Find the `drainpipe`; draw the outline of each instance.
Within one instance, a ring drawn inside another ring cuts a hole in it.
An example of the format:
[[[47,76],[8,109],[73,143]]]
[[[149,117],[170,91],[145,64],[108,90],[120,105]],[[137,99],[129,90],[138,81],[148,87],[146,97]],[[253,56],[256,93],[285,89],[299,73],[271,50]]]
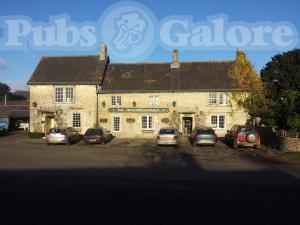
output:
[[[100,85],[96,85],[96,93],[97,97],[96,110],[96,127],[99,127],[99,90],[101,90],[101,86]]]
[[[98,120],[99,106],[98,99],[99,101],[98,90],[98,85],[96,85],[96,97],[97,95],[96,100],[96,124],[95,122],[96,126],[97,128],[99,125]]]

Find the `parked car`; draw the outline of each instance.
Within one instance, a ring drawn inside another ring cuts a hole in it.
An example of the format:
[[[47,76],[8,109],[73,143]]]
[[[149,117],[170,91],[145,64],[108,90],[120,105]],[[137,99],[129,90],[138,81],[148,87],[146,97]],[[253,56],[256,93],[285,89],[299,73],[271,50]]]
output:
[[[85,133],[83,137],[83,140],[85,144],[103,144],[109,142],[113,137],[111,133],[104,128],[89,128]]]
[[[218,142],[218,138],[216,134],[215,133],[214,129],[213,129],[209,127],[195,127],[189,137],[189,139],[191,143],[193,146],[200,145],[214,145]]]
[[[20,128],[18,129],[27,130],[28,132],[29,128],[29,123],[25,122],[21,123],[20,123],[18,127]]]
[[[52,128],[47,132],[46,137],[46,142],[48,145],[53,144],[65,144],[69,145],[78,141],[80,141],[81,138],[79,132],[75,129],[71,127],[67,127],[69,128]]]
[[[225,141],[234,148],[243,147],[250,147],[257,148],[260,144],[260,136],[258,131],[256,127],[247,125],[235,125],[229,130],[228,130],[226,135],[225,136]]]
[[[6,121],[0,121],[0,135],[8,135],[9,131],[9,123]]]
[[[177,146],[178,144],[178,133],[176,129],[172,128],[163,128],[159,130],[156,140],[156,142],[158,146],[163,145],[170,145]]]

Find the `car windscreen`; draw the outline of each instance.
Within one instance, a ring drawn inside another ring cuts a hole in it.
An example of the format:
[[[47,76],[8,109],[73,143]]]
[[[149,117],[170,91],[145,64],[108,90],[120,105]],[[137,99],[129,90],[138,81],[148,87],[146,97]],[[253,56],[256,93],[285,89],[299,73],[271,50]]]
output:
[[[88,136],[98,135],[102,135],[102,130],[98,129],[90,129],[86,131],[85,135]]]
[[[8,122],[4,121],[0,121],[0,127],[8,127]]]
[[[52,133],[60,133],[65,132],[65,129],[56,128],[52,128],[52,130],[51,128],[49,132]]]
[[[202,129],[197,129],[197,133],[200,134],[214,134],[215,132],[213,129],[209,128],[200,128]]]
[[[240,130],[241,133],[256,133],[256,129],[253,127],[242,127]]]
[[[168,134],[171,135],[175,135],[176,133],[177,132],[173,129],[161,129],[159,133],[161,135],[167,134],[168,136]]]

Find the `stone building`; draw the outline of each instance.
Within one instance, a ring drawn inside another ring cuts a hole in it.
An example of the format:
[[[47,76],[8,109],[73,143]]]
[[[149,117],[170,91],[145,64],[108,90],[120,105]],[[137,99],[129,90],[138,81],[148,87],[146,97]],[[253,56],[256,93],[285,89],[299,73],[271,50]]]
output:
[[[229,76],[229,72],[236,60],[226,61],[212,61],[180,62],[178,58],[178,51],[173,51],[172,62],[144,63],[110,63],[105,44],[101,46],[99,55],[74,56],[42,57],[36,69],[28,82],[30,89],[30,132],[42,132],[54,126],[74,127],[83,133],[90,127],[100,126],[109,129],[116,137],[153,137],[161,127],[175,127],[184,134],[188,134],[196,126],[210,126],[214,128],[219,136],[223,136],[230,127],[235,124],[245,124],[249,116],[242,110],[233,110],[229,103],[229,97],[230,93],[238,91],[234,86]]]

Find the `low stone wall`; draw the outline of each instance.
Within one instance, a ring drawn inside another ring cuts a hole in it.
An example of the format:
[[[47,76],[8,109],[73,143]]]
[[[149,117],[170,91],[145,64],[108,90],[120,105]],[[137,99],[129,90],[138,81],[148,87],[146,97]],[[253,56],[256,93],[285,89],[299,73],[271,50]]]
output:
[[[274,132],[272,128],[270,127],[258,127],[261,139],[261,144],[274,148],[275,148],[281,151],[288,152],[288,151],[291,152],[300,151],[300,138],[284,137],[280,136]]]
[[[298,152],[296,151],[300,152],[300,138],[281,137],[280,138],[280,150],[286,152]]]

